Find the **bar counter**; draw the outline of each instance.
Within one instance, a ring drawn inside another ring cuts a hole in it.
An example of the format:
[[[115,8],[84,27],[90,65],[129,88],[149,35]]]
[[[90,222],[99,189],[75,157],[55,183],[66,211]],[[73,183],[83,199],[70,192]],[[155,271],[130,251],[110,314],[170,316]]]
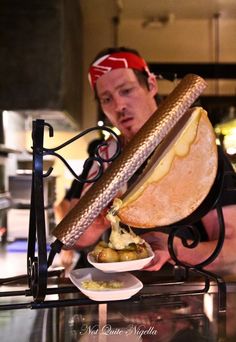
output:
[[[217,284],[211,282],[209,290],[205,293],[202,289],[204,285],[201,279],[193,279],[186,281],[172,281],[171,266],[160,272],[146,272],[136,271],[131,273],[143,282],[144,286],[140,291],[128,300],[108,301],[92,301],[84,295],[66,278],[61,277],[49,280],[55,285],[64,286],[68,291],[55,294],[48,294],[43,303],[35,303],[30,296],[21,296],[1,297],[0,302],[2,308],[0,312],[0,338],[2,342],[13,340],[25,342],[30,341],[57,341],[61,342],[74,341],[96,341],[100,342],[131,341],[155,342],[160,341],[174,342],[179,341],[236,341],[236,276],[225,277],[227,291],[226,302],[226,311],[220,308],[218,288]],[[0,286],[1,292],[8,290],[21,290],[25,288],[23,283]],[[18,303],[18,308],[3,305],[10,302]],[[59,299],[57,307],[53,304]]]

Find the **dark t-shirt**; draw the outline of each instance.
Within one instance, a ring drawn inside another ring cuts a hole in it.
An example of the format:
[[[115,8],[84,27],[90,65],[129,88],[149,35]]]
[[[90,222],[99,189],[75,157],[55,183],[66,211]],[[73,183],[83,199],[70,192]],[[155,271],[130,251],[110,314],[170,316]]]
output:
[[[233,168],[231,163],[221,147],[218,147],[219,160],[223,160],[224,170],[224,187],[221,199],[222,206],[236,204],[236,174]]]
[[[84,186],[84,183],[74,179],[69,190],[67,192],[65,196],[65,199],[69,200],[69,201],[73,199],[73,198],[80,199],[81,194]],[[87,179],[88,174],[92,165],[92,160],[91,162],[89,161],[84,168],[80,176],[83,179]]]

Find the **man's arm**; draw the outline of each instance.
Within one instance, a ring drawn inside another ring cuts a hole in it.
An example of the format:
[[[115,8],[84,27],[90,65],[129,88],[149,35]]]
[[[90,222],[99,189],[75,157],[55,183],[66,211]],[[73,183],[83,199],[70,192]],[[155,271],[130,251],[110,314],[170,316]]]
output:
[[[235,254],[236,246],[236,205],[231,205],[223,208],[224,219],[225,223],[225,241],[218,257],[209,265],[205,268],[214,272],[231,273],[231,274],[236,272],[236,252]],[[202,220],[210,240],[210,241],[199,243],[197,247],[191,249],[184,247],[180,239],[176,237],[175,248],[178,259],[183,262],[190,265],[198,264],[203,261],[212,253],[216,246],[218,237],[219,228],[218,218],[215,209],[206,215]],[[151,232],[143,235],[143,238],[150,243],[155,253],[155,257],[148,267],[144,268],[150,271],[158,270],[167,262],[173,263],[168,252],[167,241],[168,237],[166,234],[159,232]]]
[[[110,222],[107,220],[105,215],[106,211],[104,210],[94,221],[86,230],[80,237],[76,243],[75,247],[79,249],[81,249],[89,246],[92,245],[98,241],[101,236],[106,230],[110,228]]]

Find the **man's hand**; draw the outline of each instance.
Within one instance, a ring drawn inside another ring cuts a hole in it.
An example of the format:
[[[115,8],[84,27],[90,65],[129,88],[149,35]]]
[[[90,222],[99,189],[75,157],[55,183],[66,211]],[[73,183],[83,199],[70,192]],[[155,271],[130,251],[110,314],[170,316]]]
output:
[[[156,271],[160,270],[165,263],[170,261],[171,259],[168,250],[167,239],[168,241],[168,235],[160,232],[149,232],[151,233],[146,233],[142,235],[142,238],[148,243],[149,243],[155,255],[151,262],[142,270],[152,271]]]

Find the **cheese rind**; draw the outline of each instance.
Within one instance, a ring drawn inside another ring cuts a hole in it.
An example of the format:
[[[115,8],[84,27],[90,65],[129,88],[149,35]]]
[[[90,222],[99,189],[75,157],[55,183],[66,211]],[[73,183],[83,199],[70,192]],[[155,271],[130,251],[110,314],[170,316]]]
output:
[[[198,107],[193,110],[187,123],[181,131],[177,138],[160,157],[157,164],[152,168],[147,173],[134,188],[124,200],[118,211],[118,216],[122,222],[133,227],[138,227],[149,228],[168,225],[177,222],[191,214],[201,203],[207,195],[214,181],[217,172],[218,160],[214,131],[205,111],[202,108]]]

